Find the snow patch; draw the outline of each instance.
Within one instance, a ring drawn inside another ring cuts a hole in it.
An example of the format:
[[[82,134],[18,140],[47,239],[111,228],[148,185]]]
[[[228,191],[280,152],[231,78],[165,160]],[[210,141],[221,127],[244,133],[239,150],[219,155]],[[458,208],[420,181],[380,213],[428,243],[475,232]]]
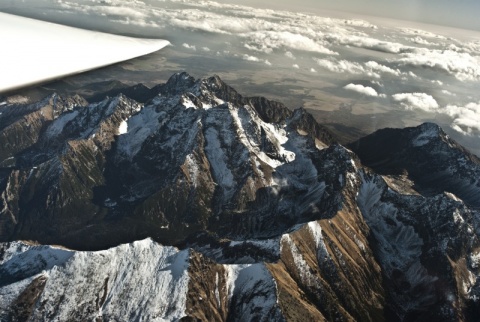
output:
[[[476,253],[472,252],[469,257],[472,268],[473,268],[475,269],[480,268],[480,250],[476,250],[478,251]]]
[[[118,151],[131,158],[139,151],[144,141],[160,127],[160,117],[166,115],[165,112],[157,112],[154,106],[150,106],[145,108],[139,113],[129,118],[127,129],[129,131],[125,133],[118,138]]]
[[[261,317],[271,316],[273,309],[279,310],[277,303],[277,286],[272,276],[264,264],[230,265],[226,265],[226,275],[228,291],[229,303],[230,308],[234,307],[234,312],[237,313],[236,319],[240,321],[251,321],[260,320]]]
[[[118,130],[118,134],[120,135],[124,134],[128,132],[128,125],[127,121],[123,120],[125,121],[122,121],[120,125]]]
[[[18,252],[10,255],[10,261],[14,260],[18,263],[25,263],[25,259],[42,263],[31,251],[41,254],[41,258],[49,258],[46,263],[55,263],[51,258],[54,254],[63,265],[47,266],[42,274],[48,277],[45,287],[39,299],[39,303],[45,303],[41,310],[36,311],[33,320],[50,320],[65,321],[75,314],[83,304],[98,303],[98,311],[87,312],[87,320],[93,320],[98,317],[107,317],[112,320],[124,320],[127,316],[129,320],[148,321],[166,321],[177,320],[185,316],[189,277],[188,270],[189,250],[179,251],[175,248],[162,246],[149,239],[136,242],[97,252],[75,252],[55,249],[45,246],[38,248],[20,246]],[[22,291],[22,280],[0,291],[10,297]]]
[[[190,108],[197,109],[197,106],[187,97],[183,97],[181,101],[182,101],[182,105],[186,108],[188,109]]]
[[[295,159],[295,153],[292,152],[285,149],[282,145],[289,141],[285,130],[277,125],[270,124],[262,121],[252,107],[247,105],[241,108],[230,107],[230,112],[237,128],[237,134],[241,142],[248,150],[259,158],[263,162],[275,169],[286,162],[293,162]],[[259,132],[263,129],[267,138],[275,147],[281,159],[284,160],[273,159],[260,149],[260,142],[256,142],[255,138],[251,136],[249,131],[244,130],[248,126],[256,126],[256,132]]]
[[[310,231],[315,242],[316,247],[317,251],[317,259],[319,263],[320,264],[331,260],[330,254],[329,254],[326,246],[325,243],[322,232],[322,229],[319,222],[318,221],[308,222],[308,228]]]
[[[284,244],[288,245],[288,247],[293,258],[296,269],[303,283],[309,287],[317,287],[321,292],[321,284],[318,280],[318,277],[311,273],[311,268],[304,259],[302,254],[292,239],[288,234],[284,234],[281,239],[282,247],[282,252],[286,250],[283,247]]]
[[[217,182],[225,191],[228,194],[234,189],[235,183],[233,175],[227,164],[227,157],[224,150],[222,148],[221,143],[219,139],[219,133],[213,127],[209,127],[205,132],[205,136],[207,143],[205,147],[205,150],[209,160],[213,174]]]
[[[79,111],[78,110],[74,110],[74,111],[64,113],[59,117],[55,120],[53,122],[48,128],[46,132],[46,137],[49,138],[53,138],[63,132],[63,130],[67,123],[69,122],[75,118],[79,115]]]
[[[425,145],[429,143],[434,138],[438,137],[438,130],[433,127],[429,127],[423,131],[422,132],[422,133],[412,140],[412,145],[416,147],[420,147]]]
[[[190,180],[191,180],[194,187],[197,187],[198,181],[199,169],[197,164],[195,161],[194,156],[193,154],[189,154],[186,156],[185,163],[189,173]]]

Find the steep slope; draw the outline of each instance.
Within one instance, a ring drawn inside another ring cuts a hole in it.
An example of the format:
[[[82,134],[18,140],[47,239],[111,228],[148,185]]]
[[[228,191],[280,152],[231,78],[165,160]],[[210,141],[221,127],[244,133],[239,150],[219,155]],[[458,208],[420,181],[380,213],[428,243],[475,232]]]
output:
[[[310,161],[311,154],[319,153],[314,144],[326,146],[332,138],[301,109],[293,113],[280,104],[259,98],[244,98],[216,77],[197,81],[184,73],[175,75],[165,84],[157,88],[159,94],[146,107],[122,95],[96,103],[67,110],[61,116],[33,130],[32,138],[23,145],[21,150],[6,150],[4,159],[12,161],[3,170],[1,181],[5,190],[3,200],[10,222],[2,228],[4,239],[33,239],[48,243],[58,243],[77,248],[102,248],[149,236],[169,244],[181,241],[193,232],[211,230],[222,236],[247,235],[254,237],[264,237],[277,234],[312,217],[315,207],[323,192],[323,183],[315,177],[317,170]],[[32,118],[43,113],[40,105],[25,107],[34,111],[28,115]],[[263,200],[270,200],[267,210],[256,207]],[[278,209],[276,225],[270,225],[274,209]],[[285,180],[295,183],[282,187]],[[8,193],[12,190],[19,192],[13,197]],[[5,130],[5,136],[14,136]]]
[[[410,179],[415,182],[417,190],[426,195],[434,195],[447,191],[453,193],[469,204],[475,207],[480,207],[480,159],[468,151],[448,136],[438,125],[431,123],[426,123],[414,128],[396,129],[382,129],[351,144],[349,146],[360,158],[364,164],[370,167],[380,174],[391,175],[406,173]]]
[[[374,238],[372,245],[384,276],[385,286],[388,291],[391,312],[387,311],[387,318],[391,313],[393,318],[409,321],[421,320],[426,321],[445,320],[475,320],[469,313],[479,309],[477,295],[480,290],[479,270],[477,257],[480,251],[479,228],[479,213],[471,210],[461,201],[451,194],[442,194],[429,198],[413,195],[401,195],[391,190],[380,176],[362,172],[361,177],[362,183],[357,199],[358,204]]]
[[[218,265],[189,250],[180,251],[173,247],[165,247],[148,239],[128,244],[124,244],[109,250],[94,252],[78,252],[51,247],[31,246],[16,242],[4,245],[2,251],[1,270],[15,277],[24,277],[20,281],[1,288],[0,309],[0,317],[3,321],[32,319],[38,321],[94,320],[99,321],[126,320],[154,321],[177,320],[185,316],[199,317],[209,321],[221,321],[240,308],[245,320],[259,318],[265,320],[277,320],[281,315],[275,300],[275,284],[264,264],[244,265]],[[213,280],[208,279],[208,285],[198,284],[201,279],[205,279],[213,275]],[[248,294],[248,299],[243,299],[244,294]],[[34,262],[39,266],[29,266]]]

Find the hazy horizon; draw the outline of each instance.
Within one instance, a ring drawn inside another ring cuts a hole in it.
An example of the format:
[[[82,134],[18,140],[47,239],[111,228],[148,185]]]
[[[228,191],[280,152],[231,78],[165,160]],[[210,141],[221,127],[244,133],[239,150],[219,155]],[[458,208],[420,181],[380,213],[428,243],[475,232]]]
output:
[[[364,0],[360,1],[350,0],[339,0],[335,1],[323,0],[298,0],[294,2],[283,0],[258,2],[253,0],[227,0],[221,2],[241,4],[249,5],[255,7],[274,7],[292,10],[309,11],[309,10],[314,12],[319,9],[327,9],[380,17],[390,18],[431,24],[476,30],[480,30],[480,21],[477,17],[480,12],[480,2],[471,0],[450,1],[444,0],[405,0],[401,1],[387,0]]]

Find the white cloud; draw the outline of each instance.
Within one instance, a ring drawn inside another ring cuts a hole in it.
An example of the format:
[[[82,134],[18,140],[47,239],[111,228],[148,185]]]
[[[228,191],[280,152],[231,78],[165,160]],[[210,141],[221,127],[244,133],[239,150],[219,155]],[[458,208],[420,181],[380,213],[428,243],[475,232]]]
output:
[[[379,28],[375,25],[363,20],[355,19],[351,19],[353,20],[346,20],[343,22],[347,25],[358,27],[368,28],[373,29],[377,29]]]
[[[300,68],[298,64],[293,64],[292,67],[296,69],[299,69]]]
[[[251,19],[225,15],[204,10],[192,9],[184,9],[184,10],[166,13],[170,15],[168,22],[172,25],[183,29],[200,30],[212,33],[229,34],[237,34],[246,33],[262,29],[271,27],[271,23],[267,21],[251,21]]]
[[[260,59],[254,56],[249,56],[251,55],[244,54],[242,58],[244,60],[254,62],[259,62],[260,60]]]
[[[324,38],[329,42],[338,45],[349,46],[361,48],[388,53],[397,54],[405,52],[411,52],[414,48],[410,46],[406,46],[402,44],[393,42],[385,41],[365,36],[360,36],[348,34],[337,33],[335,34],[330,34]]]
[[[210,52],[211,51],[210,48],[206,47],[202,47],[202,50],[206,52]]]
[[[314,58],[314,61],[320,66],[332,72],[337,73],[344,73],[346,72],[352,74],[366,74],[366,72],[362,65],[358,63],[345,60],[328,59],[324,59]],[[374,77],[379,77],[379,75],[375,75]]]
[[[366,63],[365,62],[365,67],[370,70],[394,75],[395,76],[399,76],[403,73],[398,69],[393,69],[389,67],[378,63],[374,61],[370,61]]]
[[[314,73],[318,73],[317,72],[314,68],[310,68],[310,72]]]
[[[408,74],[411,78],[415,79],[419,79],[419,78],[416,74],[411,71],[409,71]]]
[[[293,54],[292,52],[288,51],[286,53],[285,51],[285,56],[291,59],[295,60],[296,58]]]
[[[443,91],[442,89],[442,93],[446,95],[453,96],[457,96],[456,94],[444,89]]]
[[[260,46],[255,45],[257,44],[252,45],[248,44],[244,44],[244,47],[249,50],[254,51],[260,52],[268,54],[271,54],[273,51],[273,49],[268,47]]]
[[[411,39],[411,41],[417,44],[421,45],[430,46],[435,45],[435,44],[424,39],[418,36],[416,37]]]
[[[480,102],[477,103],[473,102],[463,106],[449,105],[444,108],[439,112],[441,112],[448,115],[453,118],[453,122],[451,127],[457,131],[465,135],[480,135]]]
[[[394,69],[374,61],[369,61],[363,64],[355,62],[344,60],[337,60],[333,58],[325,59],[314,58],[314,61],[320,66],[332,72],[339,73],[347,73],[355,75],[362,75],[373,78],[378,79],[382,78],[382,74],[405,78],[408,74],[399,70],[400,69]]]
[[[98,15],[98,13],[103,13],[107,15],[118,16],[123,16],[127,17],[140,19],[147,18],[148,14],[145,13],[132,7],[122,6],[96,6],[91,8],[91,11],[95,11]]]
[[[447,72],[462,81],[476,81],[480,80],[480,58],[477,56],[473,56],[467,53],[461,53],[450,50],[431,50],[423,48],[415,51],[415,52],[403,54],[403,58],[398,59],[397,62],[403,65],[407,65],[417,67],[428,67],[437,70]]]
[[[258,31],[240,35],[246,38],[246,47],[250,49],[267,53],[271,53],[275,49],[292,49],[313,52],[330,55],[337,55],[339,54],[326,47],[328,45],[321,41],[314,40],[304,35],[287,31]]]
[[[186,48],[191,50],[196,51],[196,46],[194,45],[190,45],[186,43],[182,43],[184,44],[182,46]]]
[[[344,85],[344,89],[352,91],[368,96],[377,97],[379,96],[376,90],[371,87],[360,85],[362,84],[354,84],[352,83],[345,86]]]
[[[272,64],[269,60],[265,60],[264,63],[269,66],[272,66]]]
[[[425,37],[429,38],[433,38],[445,40],[447,38],[444,36],[440,35],[430,32],[424,30],[409,28],[400,28],[400,31],[405,34],[412,36]]]
[[[439,106],[436,100],[432,96],[425,93],[400,93],[398,94],[392,95],[393,100],[401,104],[405,109],[410,110],[419,109],[430,112],[437,110]]]

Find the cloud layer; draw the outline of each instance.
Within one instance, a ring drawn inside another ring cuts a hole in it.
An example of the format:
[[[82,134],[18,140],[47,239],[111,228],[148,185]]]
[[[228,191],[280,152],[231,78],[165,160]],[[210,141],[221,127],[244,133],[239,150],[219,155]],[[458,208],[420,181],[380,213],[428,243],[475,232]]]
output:
[[[223,59],[230,66],[247,70],[264,71],[263,78],[280,79],[287,77],[300,79],[312,89],[321,92],[318,97],[325,100],[325,95],[336,95],[325,88],[331,87],[368,96],[385,110],[407,110],[416,121],[421,120],[425,113],[440,113],[450,119],[452,128],[466,135],[480,136],[479,104],[480,98],[480,57],[480,34],[470,39],[455,39],[452,34],[444,35],[434,30],[427,31],[403,26],[386,26],[358,19],[338,19],[303,13],[255,8],[212,1],[177,0],[131,1],[112,0],[25,0],[15,2],[14,6],[23,12],[43,17],[50,13],[63,21],[80,25],[87,21],[95,28],[112,30],[116,32],[150,36],[165,35],[170,37],[176,51],[182,52],[182,57],[212,58],[209,62]],[[186,58],[181,66],[195,71],[197,59],[187,67]],[[7,10],[11,5],[0,5],[0,10]],[[209,66],[208,70],[214,70],[216,66]],[[377,84],[372,87],[364,84]]]

